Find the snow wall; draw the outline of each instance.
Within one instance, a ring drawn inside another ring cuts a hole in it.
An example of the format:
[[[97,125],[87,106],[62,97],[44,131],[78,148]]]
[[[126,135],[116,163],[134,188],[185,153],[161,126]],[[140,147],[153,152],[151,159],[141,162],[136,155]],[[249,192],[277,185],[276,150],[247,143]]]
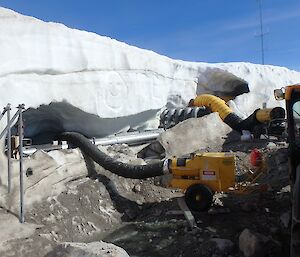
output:
[[[279,67],[257,65],[246,63],[212,64],[187,62],[171,59],[157,54],[151,51],[140,49],[112,39],[87,32],[69,28],[61,24],[41,21],[32,17],[24,16],[8,9],[0,8],[0,89],[1,97],[0,102],[3,107],[9,102],[14,106],[23,103],[28,107],[36,107],[42,104],[48,104],[53,101],[66,101],[84,111],[104,117],[116,117],[130,115],[152,109],[160,109],[170,100],[179,105],[187,102],[198,93],[209,92],[220,92],[245,91],[248,83],[250,93],[238,97],[235,102],[240,111],[246,114],[250,113],[264,101],[270,104],[277,105],[273,99],[272,89],[276,87],[280,87],[300,81],[300,73]]]

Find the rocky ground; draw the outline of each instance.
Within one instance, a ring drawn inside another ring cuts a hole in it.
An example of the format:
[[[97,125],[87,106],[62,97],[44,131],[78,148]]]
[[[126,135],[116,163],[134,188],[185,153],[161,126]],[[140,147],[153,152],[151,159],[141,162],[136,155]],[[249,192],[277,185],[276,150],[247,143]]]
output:
[[[250,142],[232,142],[228,145],[224,144],[224,151],[236,148],[243,150],[236,152],[239,176],[245,175],[252,168],[249,163],[249,156],[250,150],[256,147],[262,151],[267,163],[267,169],[259,181],[261,190],[256,190],[248,194],[241,195],[220,193],[215,195],[214,204],[208,212],[202,213],[194,213],[198,228],[190,229],[183,215],[173,215],[172,210],[179,210],[176,199],[160,203],[156,203],[142,213],[132,222],[121,227],[102,239],[109,241],[126,249],[130,256],[184,256],[188,257],[201,256],[288,256],[289,238],[289,193],[290,189],[287,172],[287,151],[285,143],[276,142],[270,142],[266,140],[258,140]]]
[[[219,193],[215,195],[213,207],[207,212],[194,213],[197,224],[197,228],[191,229],[184,217],[179,211],[177,198],[182,196],[181,191],[163,187],[161,179],[135,180],[122,178],[112,174],[92,162],[89,158],[85,157],[87,169],[87,176],[76,178],[68,182],[64,191],[56,197],[49,197],[43,201],[35,204],[26,214],[26,224],[37,224],[32,235],[25,236],[20,239],[11,239],[2,243],[0,256],[128,256],[118,248],[112,250],[112,245],[103,246],[104,242],[112,243],[122,248],[131,256],[141,257],[178,256],[186,257],[207,256],[230,256],[234,257],[243,256],[288,256],[289,234],[290,204],[289,200],[290,192],[287,167],[287,147],[285,143],[267,140],[260,140],[248,142],[241,142],[232,134],[222,145],[223,151],[235,151],[237,158],[237,174],[239,179],[252,169],[249,162],[249,153],[254,148],[261,149],[267,164],[267,171],[259,181],[261,190],[255,190],[248,194],[237,195],[232,193]],[[106,148],[107,153],[124,161],[141,163],[143,160],[135,160],[136,154],[141,148],[131,148],[123,145]],[[10,214],[6,208],[1,207],[0,214]],[[74,242],[86,244],[70,244],[65,242]],[[103,245],[95,245],[91,242],[98,242]]]

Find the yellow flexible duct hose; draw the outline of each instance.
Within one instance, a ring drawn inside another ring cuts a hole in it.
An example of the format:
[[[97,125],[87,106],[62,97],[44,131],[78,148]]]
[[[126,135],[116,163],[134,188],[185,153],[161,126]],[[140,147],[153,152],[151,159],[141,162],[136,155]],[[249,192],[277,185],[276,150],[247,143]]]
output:
[[[234,113],[233,112],[226,104],[225,101],[216,96],[207,94],[203,94],[203,95],[198,96],[193,100],[192,105],[195,106],[205,106],[209,108],[213,112],[218,112],[221,119],[224,120],[230,113]]]
[[[256,112],[256,119],[261,123],[263,123],[271,120],[272,119],[271,116],[271,111],[274,109],[272,108],[268,108],[264,109],[261,109]]]

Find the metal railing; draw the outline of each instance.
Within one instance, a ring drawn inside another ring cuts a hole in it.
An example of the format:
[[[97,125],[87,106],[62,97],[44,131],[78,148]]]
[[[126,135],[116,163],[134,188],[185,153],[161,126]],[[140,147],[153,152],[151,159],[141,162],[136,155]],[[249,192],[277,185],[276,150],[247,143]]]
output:
[[[15,120],[19,117],[18,121],[18,125],[19,147],[18,146],[19,153],[19,168],[20,190],[20,214],[19,219],[20,223],[24,223],[25,219],[24,218],[24,192],[23,169],[23,126],[22,113],[25,108],[25,104],[21,104],[17,107],[17,111],[12,118],[10,118],[11,104],[7,104],[3,111],[0,115],[0,120],[2,119],[6,112],[7,114],[7,124],[5,128],[3,130],[0,135],[0,141],[7,132],[7,148],[8,170],[8,179],[7,183],[8,193],[12,192],[11,191],[11,155],[12,151],[11,140],[11,127]]]

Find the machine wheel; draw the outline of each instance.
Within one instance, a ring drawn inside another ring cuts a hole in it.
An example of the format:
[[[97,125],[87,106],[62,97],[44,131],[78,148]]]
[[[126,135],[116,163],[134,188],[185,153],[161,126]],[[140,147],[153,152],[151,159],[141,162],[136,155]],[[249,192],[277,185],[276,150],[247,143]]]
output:
[[[253,137],[256,139],[260,139],[260,137],[261,135],[266,133],[266,132],[263,126],[261,125],[256,125],[253,129]]]
[[[187,188],[187,189],[185,193],[185,200],[187,205],[191,210],[196,211],[205,211],[209,209],[212,203],[213,198],[213,194],[210,188],[204,185],[200,184],[194,184]]]

